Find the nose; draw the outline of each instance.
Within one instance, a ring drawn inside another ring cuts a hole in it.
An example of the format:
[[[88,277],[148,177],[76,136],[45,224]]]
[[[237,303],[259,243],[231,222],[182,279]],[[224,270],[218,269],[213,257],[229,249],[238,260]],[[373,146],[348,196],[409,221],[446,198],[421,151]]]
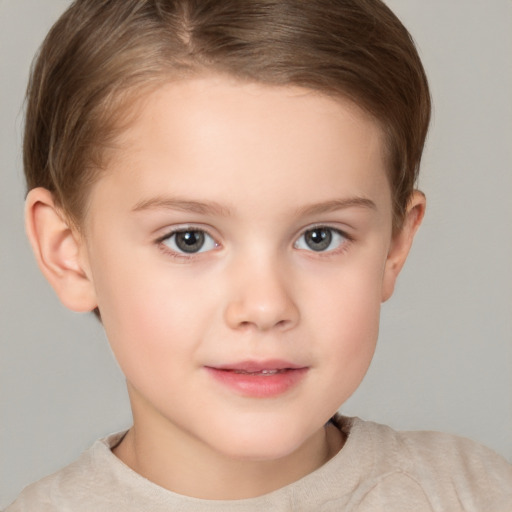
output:
[[[252,265],[247,261],[238,271],[231,271],[231,285],[230,296],[225,309],[225,320],[228,326],[233,329],[253,329],[259,331],[267,331],[276,329],[282,331],[290,329],[298,323],[300,315],[298,307],[292,296],[291,282],[284,269],[277,265],[265,264]]]

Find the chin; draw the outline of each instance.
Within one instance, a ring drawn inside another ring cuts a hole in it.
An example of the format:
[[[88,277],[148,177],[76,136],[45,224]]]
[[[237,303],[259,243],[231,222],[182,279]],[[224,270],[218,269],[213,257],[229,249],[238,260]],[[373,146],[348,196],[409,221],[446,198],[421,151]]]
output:
[[[302,431],[281,425],[278,421],[272,425],[260,422],[253,424],[248,428],[242,428],[223,432],[223,436],[216,436],[214,443],[216,450],[233,459],[244,461],[252,461],[256,462],[277,460],[287,457],[303,446],[312,436],[314,432]]]

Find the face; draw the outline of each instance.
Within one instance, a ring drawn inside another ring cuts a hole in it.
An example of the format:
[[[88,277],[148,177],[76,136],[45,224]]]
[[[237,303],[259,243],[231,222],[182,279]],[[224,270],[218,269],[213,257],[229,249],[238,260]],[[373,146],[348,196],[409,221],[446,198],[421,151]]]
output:
[[[82,255],[112,349],[128,381],[136,428],[152,428],[227,456],[248,459],[270,459],[290,455],[312,437],[358,386],[368,368],[376,344],[381,300],[387,295],[385,274],[392,240],[391,195],[385,171],[381,133],[376,123],[353,105],[300,88],[244,84],[219,76],[168,84],[144,99],[139,115],[123,135],[103,177],[92,188],[85,225]]]

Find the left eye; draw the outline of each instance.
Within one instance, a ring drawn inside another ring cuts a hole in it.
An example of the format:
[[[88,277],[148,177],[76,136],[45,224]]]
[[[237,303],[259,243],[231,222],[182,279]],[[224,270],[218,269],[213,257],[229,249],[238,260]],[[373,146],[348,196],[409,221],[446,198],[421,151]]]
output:
[[[191,254],[205,252],[214,249],[217,245],[213,238],[208,234],[205,231],[192,229],[187,229],[174,232],[161,241],[172,250],[179,253]]]
[[[294,247],[298,249],[307,250],[311,250],[317,252],[323,252],[333,250],[341,246],[347,239],[339,230],[332,228],[320,226],[308,230],[303,233],[299,239],[295,242]]]

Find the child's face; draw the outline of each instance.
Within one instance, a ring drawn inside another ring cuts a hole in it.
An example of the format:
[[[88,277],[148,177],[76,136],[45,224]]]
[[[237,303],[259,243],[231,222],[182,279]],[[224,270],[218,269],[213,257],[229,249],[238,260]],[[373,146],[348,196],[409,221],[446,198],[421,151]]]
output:
[[[376,123],[350,104],[302,89],[243,84],[225,78],[213,77],[169,84],[146,98],[140,115],[126,131],[103,177],[93,187],[84,228],[83,258],[112,348],[128,381],[136,427],[154,429],[183,443],[205,446],[225,455],[254,459],[271,459],[292,453],[313,436],[358,386],[372,358],[377,338],[381,301],[390,295],[394,276],[388,253],[393,246],[391,195],[385,171],[381,133]]]

